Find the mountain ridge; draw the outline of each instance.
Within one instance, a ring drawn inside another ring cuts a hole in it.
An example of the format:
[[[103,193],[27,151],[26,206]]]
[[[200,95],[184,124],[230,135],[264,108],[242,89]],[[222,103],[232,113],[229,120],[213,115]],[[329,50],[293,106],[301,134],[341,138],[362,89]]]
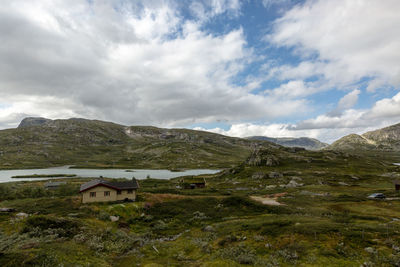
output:
[[[246,139],[253,140],[267,141],[280,145],[287,147],[301,147],[310,150],[319,150],[324,148],[328,146],[328,144],[322,142],[317,139],[314,138],[302,137],[297,138],[293,137],[286,137],[278,138],[263,136],[249,136],[251,137],[246,137]]]
[[[266,142],[261,142],[226,136],[209,132],[184,129],[166,129],[149,126],[127,126],[103,121],[78,118],[51,120],[43,118],[27,118],[21,121],[19,128],[0,130],[0,168],[12,168],[47,167],[63,165],[73,165],[85,167],[130,168],[166,168],[170,169],[183,168],[219,168],[230,167],[244,161],[251,152],[255,146],[274,147],[278,145]]]
[[[329,146],[324,149],[333,150],[372,150],[395,151],[400,151],[400,123],[396,124],[379,129],[371,131],[365,133],[360,135],[356,134],[351,134],[343,137],[334,142]]]

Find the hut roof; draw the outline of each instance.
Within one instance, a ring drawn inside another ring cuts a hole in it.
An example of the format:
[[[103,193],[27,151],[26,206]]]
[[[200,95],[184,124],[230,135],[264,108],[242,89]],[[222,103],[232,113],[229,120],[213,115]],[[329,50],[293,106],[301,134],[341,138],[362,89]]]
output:
[[[121,190],[125,189],[126,190],[139,188],[139,185],[136,179],[131,181],[117,182],[103,180],[95,179],[97,180],[93,180],[81,185],[80,189],[80,193],[100,185],[103,186],[117,190]]]

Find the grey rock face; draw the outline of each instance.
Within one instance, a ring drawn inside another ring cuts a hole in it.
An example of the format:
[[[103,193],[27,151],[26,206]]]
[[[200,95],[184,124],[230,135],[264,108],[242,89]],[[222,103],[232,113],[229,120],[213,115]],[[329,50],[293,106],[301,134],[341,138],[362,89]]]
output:
[[[267,151],[261,150],[255,150],[249,158],[248,157],[247,164],[250,166],[277,166],[280,164],[279,161],[276,156],[275,156],[271,154]]]
[[[400,124],[396,124],[391,126],[380,129],[373,131],[368,132],[361,135],[353,134],[348,135],[341,138],[328,147],[326,149],[333,150],[375,150],[396,151],[400,151]]]
[[[51,121],[52,120],[41,117],[26,117],[28,118],[24,118],[19,125],[18,128],[34,126],[39,126],[47,123]]]

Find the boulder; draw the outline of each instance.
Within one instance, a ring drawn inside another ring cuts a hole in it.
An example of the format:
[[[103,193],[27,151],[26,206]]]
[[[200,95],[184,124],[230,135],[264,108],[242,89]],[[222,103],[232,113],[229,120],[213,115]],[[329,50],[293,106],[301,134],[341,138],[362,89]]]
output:
[[[119,220],[119,216],[110,216],[110,220],[113,222],[115,222]]]
[[[298,183],[294,180],[291,180],[285,187],[289,188],[293,188],[302,186],[305,184]]]
[[[368,247],[364,248],[365,251],[369,253],[374,254],[376,252],[374,248],[370,247]]]
[[[283,177],[282,173],[276,172],[270,172],[269,174],[269,178],[279,178]]]
[[[203,231],[208,232],[215,232],[215,230],[213,226],[209,225],[205,227],[204,226]]]
[[[263,179],[268,178],[268,175],[265,173],[261,172],[257,172],[253,174],[251,178],[254,179]]]
[[[0,212],[13,212],[16,210],[13,208],[0,208]]]
[[[27,213],[21,212],[19,213],[17,213],[16,216],[18,219],[23,219],[28,217],[29,215]]]

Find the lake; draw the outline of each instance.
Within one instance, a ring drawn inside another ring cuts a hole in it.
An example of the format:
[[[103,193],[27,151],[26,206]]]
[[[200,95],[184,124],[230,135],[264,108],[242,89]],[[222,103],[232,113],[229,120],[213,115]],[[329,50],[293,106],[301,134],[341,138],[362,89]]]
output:
[[[138,179],[145,179],[148,175],[152,178],[167,179],[188,175],[213,174],[219,172],[219,170],[203,169],[196,169],[173,172],[168,170],[124,169],[77,169],[69,168],[69,166],[64,166],[62,167],[57,167],[42,169],[30,169],[8,170],[0,170],[0,183],[9,182],[38,180],[57,179],[55,178],[12,178],[10,177],[19,175],[48,174],[75,174],[79,177],[98,177],[102,176],[106,178],[132,178],[133,176]]]

